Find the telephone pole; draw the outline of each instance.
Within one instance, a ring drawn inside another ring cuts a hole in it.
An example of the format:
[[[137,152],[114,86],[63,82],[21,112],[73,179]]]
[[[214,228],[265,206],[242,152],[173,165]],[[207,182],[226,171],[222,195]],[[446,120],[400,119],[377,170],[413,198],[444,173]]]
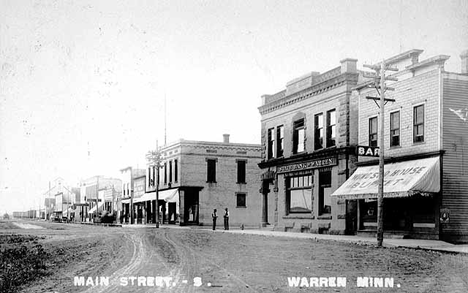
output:
[[[155,210],[155,215],[156,221],[155,219],[156,228],[159,228],[159,202],[158,204],[159,198],[159,170],[162,166],[161,165],[161,155],[158,144],[156,141],[156,150],[154,151],[149,151],[146,156],[147,162],[148,160],[148,165],[153,167],[153,176],[154,178],[153,185],[155,188],[155,195],[156,199]],[[150,178],[149,177],[149,182],[151,182]]]
[[[387,87],[385,83],[386,80],[398,81],[395,77],[385,76],[385,71],[389,70],[392,71],[398,71],[398,69],[387,66],[383,60],[380,65],[363,65],[376,71],[375,83],[374,86],[380,97],[366,97],[367,99],[371,99],[375,101],[380,109],[379,134],[379,172],[378,187],[377,210],[377,246],[381,247],[383,243],[383,222],[384,204],[383,200],[384,192],[384,132],[385,104],[389,101],[393,102],[396,100],[385,98],[385,92],[388,90],[393,90],[395,88]],[[377,99],[380,103],[377,104]]]

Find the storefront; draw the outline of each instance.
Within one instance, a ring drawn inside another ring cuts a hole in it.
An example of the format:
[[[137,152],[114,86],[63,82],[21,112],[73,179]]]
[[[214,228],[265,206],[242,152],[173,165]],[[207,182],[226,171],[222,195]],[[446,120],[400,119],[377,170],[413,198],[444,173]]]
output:
[[[439,219],[438,215],[440,196],[441,177],[439,156],[384,164],[384,231],[414,238],[425,238],[438,239],[439,231]],[[331,195],[333,197],[350,201],[357,200],[357,230],[361,232],[372,232],[377,230],[377,203],[379,179],[379,165],[359,166],[352,176]]]
[[[274,225],[275,229],[283,231],[306,232],[324,234],[348,234],[347,219],[348,207],[345,200],[330,196],[347,177],[348,159],[350,150],[346,147],[303,156],[299,162],[294,162],[293,159],[285,160],[276,166],[271,166],[262,176],[262,188],[263,200],[262,223]],[[275,203],[273,209],[266,208],[271,202]]]

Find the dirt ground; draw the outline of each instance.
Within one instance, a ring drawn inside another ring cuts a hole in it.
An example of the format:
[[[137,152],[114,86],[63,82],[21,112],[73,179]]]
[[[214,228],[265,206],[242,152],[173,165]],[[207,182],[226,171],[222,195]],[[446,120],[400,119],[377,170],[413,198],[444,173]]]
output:
[[[28,222],[45,229],[21,229],[7,225],[0,228],[0,237],[11,234],[39,236],[39,241],[50,256],[47,262],[48,275],[23,285],[17,292],[212,292],[435,292],[468,292],[468,255],[452,254],[397,248],[378,248],[372,245],[355,244],[327,241],[228,233],[207,230],[174,228],[127,228],[39,222]],[[393,278],[393,287],[381,288],[357,288],[357,277]],[[315,278],[326,278],[328,287],[313,287]],[[346,287],[334,287],[334,277],[346,278]],[[303,288],[294,286],[293,277],[300,277],[295,285]],[[74,283],[76,276],[79,283]]]

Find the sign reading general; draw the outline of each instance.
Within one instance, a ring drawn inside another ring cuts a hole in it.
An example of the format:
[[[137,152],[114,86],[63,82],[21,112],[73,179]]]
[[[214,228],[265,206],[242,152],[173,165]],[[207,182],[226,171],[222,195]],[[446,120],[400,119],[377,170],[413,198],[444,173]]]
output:
[[[379,147],[363,146],[357,146],[357,155],[360,156],[369,156],[378,157],[379,155]]]
[[[337,165],[337,160],[334,156],[333,158],[329,158],[310,161],[278,167],[277,172],[277,173],[281,173],[311,169]]]

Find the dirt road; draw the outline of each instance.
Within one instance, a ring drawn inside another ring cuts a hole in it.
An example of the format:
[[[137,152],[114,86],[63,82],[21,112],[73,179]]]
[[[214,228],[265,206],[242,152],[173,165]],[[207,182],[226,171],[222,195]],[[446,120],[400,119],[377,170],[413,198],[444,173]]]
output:
[[[377,248],[371,245],[361,245],[346,243],[238,234],[179,228],[128,228],[46,223],[35,223],[46,229],[20,229],[0,230],[0,235],[9,233],[41,236],[40,241],[49,254],[48,265],[49,275],[24,285],[19,292],[258,292],[301,292],[309,290],[315,292],[468,292],[468,256],[447,254],[398,248]],[[361,287],[357,279],[367,277],[378,283],[380,278],[388,283],[386,288]],[[336,286],[338,278],[345,278],[346,286]]]

